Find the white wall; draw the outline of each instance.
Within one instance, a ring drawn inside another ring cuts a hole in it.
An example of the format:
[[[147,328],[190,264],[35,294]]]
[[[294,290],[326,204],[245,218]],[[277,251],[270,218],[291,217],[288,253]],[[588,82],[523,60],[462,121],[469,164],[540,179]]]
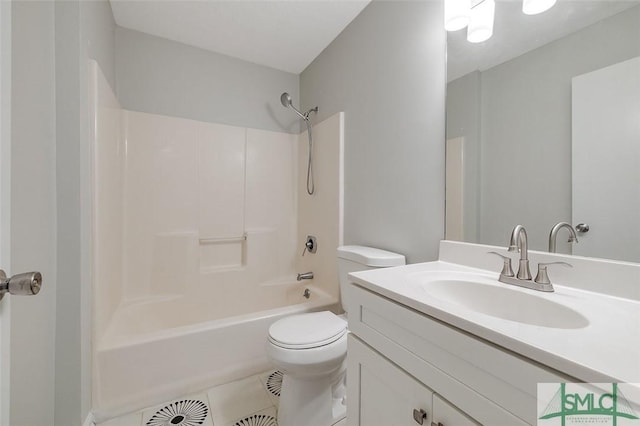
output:
[[[303,109],[319,105],[318,122],[342,110],[345,115],[345,243],[369,245],[399,252],[407,256],[409,263],[437,259],[438,244],[444,233],[444,184],[445,34],[442,24],[442,2],[374,1],[301,73],[301,97]]]
[[[117,96],[125,109],[237,126],[292,133],[299,133],[299,121],[293,112],[284,108],[280,102],[280,95],[286,91],[293,97],[294,104],[298,104],[299,76],[157,37],[118,27],[116,35]]]
[[[578,75],[640,55],[640,5],[481,73],[479,79],[467,76],[450,83],[448,121],[458,123],[465,120],[463,111],[455,107],[479,95],[481,100],[481,148],[477,151],[480,157],[480,174],[475,176],[481,181],[478,242],[495,245],[506,245],[511,227],[520,223],[527,227],[530,248],[546,250],[550,228],[559,221],[571,221],[571,77]],[[477,132],[477,123],[467,120],[464,133],[448,125],[454,136],[467,136],[467,131]],[[476,92],[457,91],[455,86],[468,85],[461,80],[471,78],[477,84]]]
[[[58,289],[56,275],[56,176],[55,172],[56,144],[56,113],[54,69],[54,4],[50,2],[12,2],[12,125],[11,258],[10,273],[16,273],[37,270],[43,273],[43,289],[36,297],[22,297],[10,296],[11,324],[11,367],[10,426],[54,425],[56,296]]]

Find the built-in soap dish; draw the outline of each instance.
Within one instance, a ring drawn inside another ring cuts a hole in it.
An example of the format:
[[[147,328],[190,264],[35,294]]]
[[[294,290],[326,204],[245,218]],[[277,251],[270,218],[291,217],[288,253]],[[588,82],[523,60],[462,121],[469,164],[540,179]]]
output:
[[[206,404],[199,400],[188,399],[174,402],[160,409],[146,422],[146,426],[199,426],[203,424],[207,416],[209,410]]]

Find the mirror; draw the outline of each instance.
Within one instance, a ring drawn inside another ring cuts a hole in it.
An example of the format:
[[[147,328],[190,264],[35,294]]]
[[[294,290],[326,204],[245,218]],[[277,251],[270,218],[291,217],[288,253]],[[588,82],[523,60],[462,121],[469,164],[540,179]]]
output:
[[[547,251],[551,227],[558,222],[590,224],[589,232],[578,233],[579,244],[568,244],[568,231],[562,228],[557,237],[557,252],[587,256],[640,262],[640,229],[634,224],[640,216],[640,91],[638,86],[640,58],[640,1],[558,1],[554,7],[542,14],[530,16],[522,14],[520,1],[496,1],[494,35],[484,43],[474,44],[466,41],[466,29],[447,33],[447,209],[446,238],[506,247],[512,227],[520,223],[527,229],[530,249]],[[631,106],[616,98],[606,100],[623,108],[614,114],[595,93],[611,94],[611,90],[602,88],[602,78],[615,82],[619,78],[606,75],[619,64],[630,64],[633,89],[623,86],[621,92]],[[606,114],[612,116],[614,130],[603,131]],[[582,141],[584,135],[597,139],[591,148]],[[634,133],[620,136],[616,133],[622,127]],[[627,182],[627,189],[622,189],[621,182]],[[582,112],[596,106],[599,110]]]

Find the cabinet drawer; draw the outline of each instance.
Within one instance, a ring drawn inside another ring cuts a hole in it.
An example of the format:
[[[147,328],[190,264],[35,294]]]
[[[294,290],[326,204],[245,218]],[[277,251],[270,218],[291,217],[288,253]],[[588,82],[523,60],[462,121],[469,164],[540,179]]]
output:
[[[440,426],[479,426],[479,424],[467,416],[455,407],[444,400],[438,395],[434,394],[433,399],[433,409],[434,417],[433,424]]]
[[[574,380],[487,342],[438,321],[430,317],[355,285],[350,285],[349,327],[353,333],[422,382],[427,383],[447,400],[460,407],[483,424],[523,424],[522,419],[529,424],[536,424],[536,402],[537,382],[565,382]],[[508,412],[487,409],[496,404]]]

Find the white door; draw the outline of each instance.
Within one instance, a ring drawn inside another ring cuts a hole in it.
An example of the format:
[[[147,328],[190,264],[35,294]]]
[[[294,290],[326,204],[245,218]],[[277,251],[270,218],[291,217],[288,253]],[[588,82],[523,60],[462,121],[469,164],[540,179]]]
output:
[[[11,54],[10,50],[11,14],[11,2],[5,1],[0,1],[0,268],[9,266],[9,232],[10,192],[10,126],[10,84]],[[9,350],[8,346],[9,338],[9,304],[7,298],[0,303],[0,426],[9,426],[9,362],[8,358]]]
[[[8,271],[10,263],[10,213],[11,191],[11,47],[11,1],[0,1],[0,270],[5,269],[7,275],[21,271]],[[41,280],[39,273],[33,273],[14,275],[9,279],[5,279],[3,270],[0,275],[2,285],[2,291],[0,295],[0,426],[9,426],[10,412],[10,352],[11,296],[4,291],[6,285],[11,293],[18,294],[28,294],[39,291]],[[37,276],[37,283],[31,280]]]
[[[578,255],[640,262],[640,228],[636,225],[640,214],[640,56],[609,67],[576,77],[572,81],[572,212],[574,226],[583,223],[589,226],[589,231],[578,234],[579,242],[573,246],[573,253]]]

